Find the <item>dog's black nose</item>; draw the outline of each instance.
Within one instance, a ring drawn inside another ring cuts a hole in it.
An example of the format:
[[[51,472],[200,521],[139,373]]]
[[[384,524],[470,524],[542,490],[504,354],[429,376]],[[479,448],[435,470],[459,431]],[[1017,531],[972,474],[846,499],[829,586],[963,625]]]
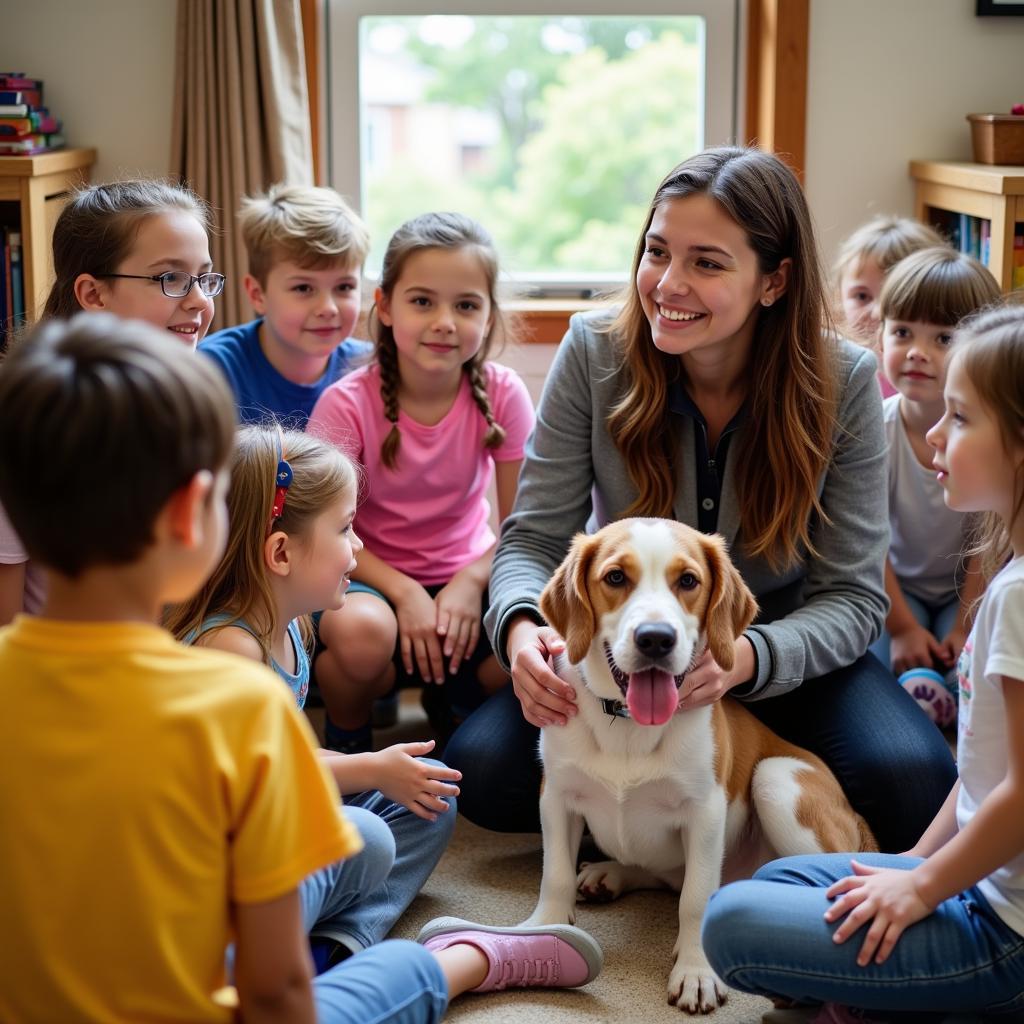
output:
[[[637,627],[634,634],[634,638],[637,648],[643,653],[653,658],[661,657],[671,652],[675,646],[677,639],[677,632],[671,625],[664,623],[646,623]]]

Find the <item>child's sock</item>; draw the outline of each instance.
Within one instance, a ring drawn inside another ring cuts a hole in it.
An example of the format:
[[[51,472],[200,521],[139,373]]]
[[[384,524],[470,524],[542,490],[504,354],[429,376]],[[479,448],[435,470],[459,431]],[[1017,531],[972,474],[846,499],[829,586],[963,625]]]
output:
[[[320,975],[350,957],[353,952],[349,947],[328,937],[317,936],[309,938],[309,942],[316,975]]]
[[[345,754],[362,753],[372,751],[372,730],[369,722],[354,730],[343,729],[332,722],[329,716],[325,715],[324,724],[324,745],[326,749]]]
[[[920,667],[907,670],[899,676],[898,682],[909,692],[929,718],[941,728],[947,728],[955,721],[957,713],[957,703],[948,690],[942,675],[930,668]]]

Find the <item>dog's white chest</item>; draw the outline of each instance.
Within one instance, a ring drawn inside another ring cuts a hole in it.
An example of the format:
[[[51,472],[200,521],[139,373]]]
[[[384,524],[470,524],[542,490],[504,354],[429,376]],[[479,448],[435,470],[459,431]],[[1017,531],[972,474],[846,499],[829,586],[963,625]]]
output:
[[[683,864],[682,833],[694,807],[713,798],[718,787],[711,768],[713,761],[709,729],[688,727],[682,722],[665,730],[651,730],[628,721],[598,720],[597,725],[605,730],[599,741],[588,723],[578,719],[561,728],[544,730],[540,747],[545,766],[545,785],[555,787],[567,807],[583,816],[601,850],[624,864],[641,864],[654,871],[674,871]]]

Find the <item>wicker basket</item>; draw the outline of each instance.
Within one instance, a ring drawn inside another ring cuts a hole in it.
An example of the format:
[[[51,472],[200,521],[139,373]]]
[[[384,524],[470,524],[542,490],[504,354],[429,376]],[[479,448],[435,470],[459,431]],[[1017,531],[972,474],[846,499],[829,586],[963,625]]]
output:
[[[1024,165],[1024,115],[1000,114],[968,114],[967,119],[970,123],[974,158],[976,162],[987,164],[1015,164]]]

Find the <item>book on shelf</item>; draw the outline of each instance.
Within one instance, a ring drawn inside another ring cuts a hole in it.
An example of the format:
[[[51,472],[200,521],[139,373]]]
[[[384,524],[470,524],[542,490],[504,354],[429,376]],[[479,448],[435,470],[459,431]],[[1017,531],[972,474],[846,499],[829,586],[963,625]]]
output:
[[[948,241],[951,246],[958,251],[974,257],[988,266],[991,258],[991,236],[992,228],[990,219],[933,208],[930,212],[929,221]]]
[[[0,267],[4,273],[0,283],[0,342],[6,340],[23,325],[25,318],[25,304],[22,262],[21,235],[19,230],[6,226],[0,233],[0,240],[3,244],[2,252],[3,258]]]
[[[25,104],[32,108],[37,108],[42,106],[42,94],[40,90],[8,90],[0,89],[0,104]]]
[[[21,72],[0,72],[0,89],[5,90],[34,90],[42,92],[43,86],[43,81],[39,79],[30,78]]]
[[[22,259],[21,236],[19,231],[9,231],[11,258],[12,323],[16,330],[24,321],[25,317],[24,285]]]
[[[8,296],[9,268],[9,250],[6,240],[6,229],[0,228],[0,350],[2,350],[7,339],[8,333],[8,319],[11,303]]]
[[[61,122],[43,104],[44,89],[42,80],[28,77],[23,72],[0,72],[0,156],[29,156],[62,148],[65,144]]]
[[[25,90],[12,90],[0,89],[0,104],[24,104],[34,109],[43,106],[42,91],[37,89]]]
[[[49,134],[33,134],[18,138],[0,137],[0,156],[25,155],[34,155],[62,148],[66,141],[61,133],[51,133]]]
[[[22,137],[33,134],[49,134],[59,132],[62,124],[54,117],[38,111],[33,111],[25,118],[0,118],[0,139],[8,139],[12,137]]]

